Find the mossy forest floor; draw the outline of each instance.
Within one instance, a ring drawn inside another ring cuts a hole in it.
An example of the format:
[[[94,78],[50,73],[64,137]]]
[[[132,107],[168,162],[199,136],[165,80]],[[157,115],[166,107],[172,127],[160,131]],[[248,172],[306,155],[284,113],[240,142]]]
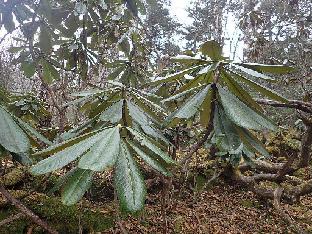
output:
[[[288,224],[284,223],[272,207],[271,202],[264,200],[260,200],[250,192],[240,187],[228,186],[221,182],[196,195],[190,192],[174,191],[165,209],[162,208],[160,196],[160,192],[149,194],[144,212],[136,217],[120,217],[116,212],[115,205],[111,202],[90,202],[85,200],[77,206],[67,207],[61,205],[58,198],[52,198],[39,194],[31,195],[22,201],[37,214],[44,219],[53,227],[61,233],[154,233],[265,233],[292,233]],[[294,220],[299,225],[310,233],[312,233],[312,194],[302,198],[300,202],[292,205],[283,205],[283,207]],[[0,233],[6,234],[31,233],[44,233],[37,227],[27,220],[23,218],[1,227],[0,228]],[[4,219],[10,214],[18,212],[9,205],[4,203],[1,198],[1,209],[0,218]],[[23,196],[16,191],[15,196]]]
[[[158,176],[147,169],[144,170],[145,178],[150,181],[146,203],[144,211],[136,216],[126,217],[118,212],[117,205],[114,201],[114,191],[112,185],[112,177],[110,172],[99,175],[95,179],[92,187],[83,200],[77,205],[68,207],[61,204],[59,191],[55,192],[53,196],[46,196],[58,179],[59,175],[52,174],[47,178],[30,176],[27,172],[27,168],[16,168],[12,165],[1,180],[10,192],[61,234],[94,233],[112,234],[117,233],[183,233],[189,233],[193,234],[202,233],[241,233],[245,234],[254,233],[293,233],[291,226],[283,221],[272,205],[272,201],[260,199],[246,189],[230,182],[226,182],[221,177],[204,187],[207,180],[211,178],[214,172],[211,168],[212,162],[207,159],[207,154],[204,150],[197,155],[196,160],[191,162],[187,181],[181,183],[180,174],[173,178],[173,189],[164,189],[160,179],[155,179]],[[1,226],[1,221],[19,212],[0,195],[0,234],[16,234],[25,233],[30,234],[45,233],[25,217]],[[312,233],[312,194],[301,197],[300,201],[294,204],[281,203],[283,210],[292,218],[294,222],[308,233]],[[295,154],[299,151],[298,143],[294,144],[293,136],[279,134],[265,143],[276,162],[281,156],[291,152]],[[312,166],[296,171],[295,176],[303,180],[312,179]],[[276,184],[268,182],[261,185],[274,188]],[[29,191],[33,190],[37,191],[29,195]]]

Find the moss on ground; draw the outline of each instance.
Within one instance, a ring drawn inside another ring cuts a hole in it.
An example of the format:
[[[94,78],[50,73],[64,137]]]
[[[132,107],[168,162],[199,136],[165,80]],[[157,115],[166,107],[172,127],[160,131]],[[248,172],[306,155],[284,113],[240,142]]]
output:
[[[28,197],[22,202],[35,213],[44,220],[48,222],[50,226],[62,233],[70,234],[73,233],[78,233],[79,227],[83,227],[83,230],[88,233],[95,232],[100,232],[105,230],[114,226],[114,215],[110,212],[104,213],[96,209],[89,204],[83,204],[83,206],[76,205],[74,206],[66,206],[61,203],[59,198],[54,198],[46,196],[42,194],[36,194]],[[26,218],[22,218],[7,225],[0,228],[0,233],[8,233],[21,234],[33,223]],[[2,220],[8,217],[12,214],[17,214],[13,206],[9,206],[5,209],[1,209],[0,216],[1,220]],[[35,228],[32,233],[45,233],[39,228]]]

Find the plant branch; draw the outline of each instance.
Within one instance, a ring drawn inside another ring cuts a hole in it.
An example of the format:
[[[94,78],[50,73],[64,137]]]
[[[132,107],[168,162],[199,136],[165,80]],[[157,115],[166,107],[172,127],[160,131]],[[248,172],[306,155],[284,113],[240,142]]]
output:
[[[38,216],[35,214],[23,204],[18,200],[11,195],[3,186],[0,186],[0,193],[17,208],[24,214],[29,217],[32,221],[48,232],[46,233],[54,234],[58,234],[58,232],[50,227],[49,225]]]
[[[213,90],[213,95],[211,105],[210,117],[209,122],[204,135],[196,144],[192,145],[188,153],[181,161],[181,165],[185,168],[188,161],[190,160],[194,153],[196,153],[204,144],[212,135],[213,130],[214,128],[213,124],[214,120],[214,114],[216,103],[216,92],[217,91]]]
[[[284,221],[288,224],[289,224],[292,229],[297,233],[304,234],[302,233],[306,233],[302,228],[295,224],[292,218],[284,211],[283,211],[281,206],[280,203],[281,196],[283,192],[283,189],[280,187],[279,187],[274,190],[274,194],[273,205],[276,210]]]
[[[291,108],[303,111],[303,112],[310,113],[312,114],[312,104],[310,103],[297,100],[289,100],[289,102],[285,103],[280,102],[266,99],[255,99],[259,104],[272,106],[275,107]]]
[[[4,225],[6,225],[25,216],[25,214],[21,213],[17,213],[19,214],[12,215],[5,219],[0,222],[0,227]]]

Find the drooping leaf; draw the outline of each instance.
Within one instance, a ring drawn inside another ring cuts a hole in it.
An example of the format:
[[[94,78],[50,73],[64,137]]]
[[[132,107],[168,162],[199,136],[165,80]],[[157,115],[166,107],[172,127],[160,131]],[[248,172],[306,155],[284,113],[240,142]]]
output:
[[[161,101],[163,103],[171,101],[173,101],[181,99],[183,97],[184,97],[189,94],[192,93],[202,87],[200,86],[196,86],[198,87],[191,88],[184,91],[176,94],[165,99]]]
[[[90,188],[92,181],[93,172],[89,170],[77,169],[69,178],[64,188],[62,195],[62,203],[69,206],[75,204],[82,198],[86,191]]]
[[[11,11],[9,10],[11,9],[5,9],[5,11],[2,16],[2,21],[4,25],[5,30],[7,30],[10,34],[15,28],[15,24],[13,19],[13,15]]]
[[[211,115],[212,115],[215,113],[211,113],[211,104],[213,100],[212,101],[213,95],[213,91],[210,89],[207,94],[205,99],[201,106],[202,107],[200,111],[200,122],[202,126],[207,127],[210,121]]]
[[[36,70],[35,66],[34,64],[30,62],[25,61],[21,63],[21,68],[23,72],[26,77],[30,78],[35,74]]]
[[[129,101],[127,103],[127,108],[128,106],[129,113],[133,121],[134,121],[140,124],[141,125],[150,125],[151,123],[151,119],[149,119],[145,113],[136,105],[133,103]]]
[[[128,9],[132,12],[132,13],[136,18],[138,15],[138,8],[135,0],[124,0]]]
[[[261,155],[266,157],[270,157],[270,155],[261,142],[247,130],[246,129],[238,128],[238,131],[243,141],[247,148],[252,148],[252,151],[256,151],[257,152]]]
[[[159,96],[153,96],[148,93],[144,93],[140,94],[140,93],[136,91],[132,91],[131,94],[131,95],[135,100],[137,104],[140,108],[146,112],[152,117],[155,119],[157,119],[157,117],[156,113],[163,115],[165,112],[164,108],[154,101],[151,100],[154,99],[159,99]]]
[[[102,138],[98,140],[95,144],[79,161],[78,167],[84,169],[88,169],[94,171],[102,171],[109,167],[111,167],[115,164],[117,156],[119,152],[120,139],[119,130],[118,126],[113,128],[106,129],[101,132]]]
[[[54,193],[60,189],[68,180],[77,170],[81,170],[80,169],[76,167],[70,170],[71,171],[66,172],[66,174],[59,177],[55,184],[53,186],[47,193],[48,196],[52,195]]]
[[[103,10],[107,10],[108,7],[105,1],[106,0],[99,0],[99,7],[100,5]]]
[[[5,150],[5,148],[0,145],[0,158],[5,156],[7,154],[7,150]]]
[[[200,107],[204,101],[208,92],[210,88],[210,85],[208,85],[203,88],[203,89],[199,91],[188,99],[185,102],[178,110],[171,115],[169,116],[167,121],[169,121],[175,118],[180,119],[188,119],[194,116],[200,109]]]
[[[238,74],[233,72],[234,77],[242,82],[246,83],[248,85],[252,88],[257,91],[263,95],[268,97],[274,100],[286,103],[289,101],[281,95],[276,92],[275,91],[268,88],[249,79]]]
[[[14,120],[12,116],[3,108],[0,105],[0,145],[1,145],[7,150],[11,152],[18,153],[23,153],[27,152],[30,148],[30,143],[27,136]]]
[[[132,157],[128,148],[125,143],[121,142],[119,149],[119,154],[117,158],[115,170],[114,182],[120,204],[121,210],[128,212],[135,212],[139,211],[143,208],[145,200],[146,190],[143,178],[135,162]]]
[[[90,137],[95,135],[101,131],[101,129],[88,133],[83,134],[79,136],[72,138],[71,137],[74,131],[78,131],[82,128],[80,127],[77,129],[73,129],[73,131],[69,131],[64,133],[60,136],[60,139],[67,139],[62,142],[53,144],[47,148],[44,149],[33,154],[33,156],[45,156],[52,155],[78,143]]]
[[[150,124],[148,125],[142,125],[140,126],[145,134],[146,134],[151,137],[155,139],[160,140],[168,145],[170,144],[170,142],[165,137],[160,130],[154,127],[154,126]]]
[[[102,132],[100,132],[96,134],[83,140],[76,144],[70,146],[61,151],[60,151],[49,157],[39,162],[31,168],[31,170],[32,174],[37,175],[44,174],[59,169],[73,161],[82,155],[88,150],[97,142],[101,139],[102,139],[103,135]]]
[[[210,61],[196,57],[194,57],[187,55],[178,55],[176,56],[171,58],[172,61],[175,62],[183,63],[188,64],[192,64],[197,63],[195,64],[202,63],[206,63]]]
[[[155,80],[150,83],[152,85],[156,85],[169,82],[172,82],[182,77],[186,74],[188,74],[197,69],[203,66],[204,65],[198,65],[200,66],[195,66],[178,72],[173,74],[171,74],[165,77],[159,77],[155,79]]]
[[[72,37],[79,27],[79,17],[76,15],[79,14],[76,10],[74,13],[69,15],[65,22],[66,29],[62,30],[62,32],[65,36],[70,37]],[[83,3],[81,10],[82,14],[84,14],[84,8]]]
[[[214,118],[214,130],[215,132],[212,141],[214,143],[224,151],[228,152],[236,150],[241,144],[242,143],[239,136],[238,132],[236,130],[234,125],[226,115],[224,111],[221,106],[217,105],[215,109]]]
[[[31,158],[30,158],[28,153],[17,153],[11,152],[11,154],[14,162],[15,161],[16,161],[22,164],[23,165],[24,165],[28,166],[32,164],[32,162]]]
[[[125,55],[129,56],[131,47],[130,48],[130,44],[127,37],[125,37],[122,41],[118,42],[118,47],[119,47],[121,51],[125,53]]]
[[[107,79],[110,80],[114,80],[127,68],[125,67],[127,66],[123,65],[119,67],[107,76]]]
[[[246,74],[250,75],[250,76],[262,79],[269,81],[276,81],[275,79],[259,72],[255,70],[243,67],[243,66],[240,65],[242,64],[232,64],[233,67],[241,71]]]
[[[243,63],[242,66],[263,72],[275,74],[286,74],[295,71],[295,68],[289,66],[281,65],[269,65],[265,64],[249,63]]]
[[[222,78],[225,82],[230,91],[236,95],[240,100],[250,107],[258,111],[263,111],[262,107],[254,100],[250,94],[246,91],[230,76],[226,73],[225,72],[221,72]]]
[[[234,95],[230,92],[218,85],[218,92],[221,99],[221,102],[223,107],[226,114],[236,125],[249,129],[259,130],[268,129],[275,130],[276,128],[271,121],[270,121],[263,116],[257,113],[245,104],[242,102]]]
[[[70,96],[75,97],[85,97],[92,96],[103,93],[103,90],[101,90],[97,88],[98,89],[92,89],[84,91],[73,93],[70,94]]]
[[[46,137],[41,134],[35,129],[27,123],[23,121],[19,118],[16,118],[16,119],[21,127],[22,127],[29,136],[30,137],[35,138],[39,140],[47,145],[52,145],[52,142],[46,138]]]
[[[132,142],[129,139],[127,142],[140,158],[146,162],[149,165],[156,170],[160,172],[164,175],[167,176],[171,176],[171,173],[158,161],[151,156],[149,155],[138,147]]]
[[[147,148],[157,155],[161,157],[166,163],[171,164],[175,164],[175,162],[168,154],[163,151],[149,140],[148,138],[141,133],[134,129],[127,127],[127,130],[131,133],[141,146],[143,146]]]
[[[54,80],[58,80],[60,79],[60,75],[59,73],[53,65],[48,62],[44,60],[41,60],[41,62],[43,70],[43,78],[46,83],[51,84]]]
[[[176,95],[180,93],[184,92],[191,89],[202,85],[203,84],[207,84],[207,82],[205,82],[205,78],[210,75],[208,74],[209,75],[203,74],[201,75],[200,75],[191,80],[186,83],[180,88],[176,91],[174,95]]]
[[[114,103],[110,106],[104,111],[101,113],[100,118],[103,121],[107,121],[113,123],[118,123],[122,118],[122,109],[124,100],[123,99],[116,102]]]
[[[50,53],[52,49],[52,38],[50,34],[49,30],[47,30],[46,25],[44,25],[40,27],[39,42],[39,46],[42,51],[46,53]]]

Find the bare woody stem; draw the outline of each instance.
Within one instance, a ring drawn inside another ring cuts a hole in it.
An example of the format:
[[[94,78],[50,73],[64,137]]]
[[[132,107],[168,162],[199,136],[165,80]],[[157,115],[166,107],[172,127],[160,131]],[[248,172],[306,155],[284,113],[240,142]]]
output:
[[[204,135],[196,144],[192,145],[187,155],[182,159],[181,164],[181,165],[185,167],[185,166],[190,159],[193,155],[195,153],[200,149],[209,138],[214,128],[213,124],[214,120],[214,114],[216,106],[216,88],[215,84],[211,84],[213,85],[211,86],[213,94],[212,95],[211,107],[210,116],[209,122],[205,131]]]
[[[41,227],[49,233],[52,234],[58,234],[58,232],[50,227],[49,225],[38,216],[34,213],[18,200],[11,195],[3,186],[0,186],[0,193],[17,208],[24,214],[29,217],[32,221]]]
[[[311,113],[312,115],[312,104],[310,103],[297,100],[289,100],[289,102],[285,103],[275,101],[266,99],[256,99],[256,100],[259,104],[273,106],[273,107],[277,107],[290,108],[300,110],[307,113]]]

